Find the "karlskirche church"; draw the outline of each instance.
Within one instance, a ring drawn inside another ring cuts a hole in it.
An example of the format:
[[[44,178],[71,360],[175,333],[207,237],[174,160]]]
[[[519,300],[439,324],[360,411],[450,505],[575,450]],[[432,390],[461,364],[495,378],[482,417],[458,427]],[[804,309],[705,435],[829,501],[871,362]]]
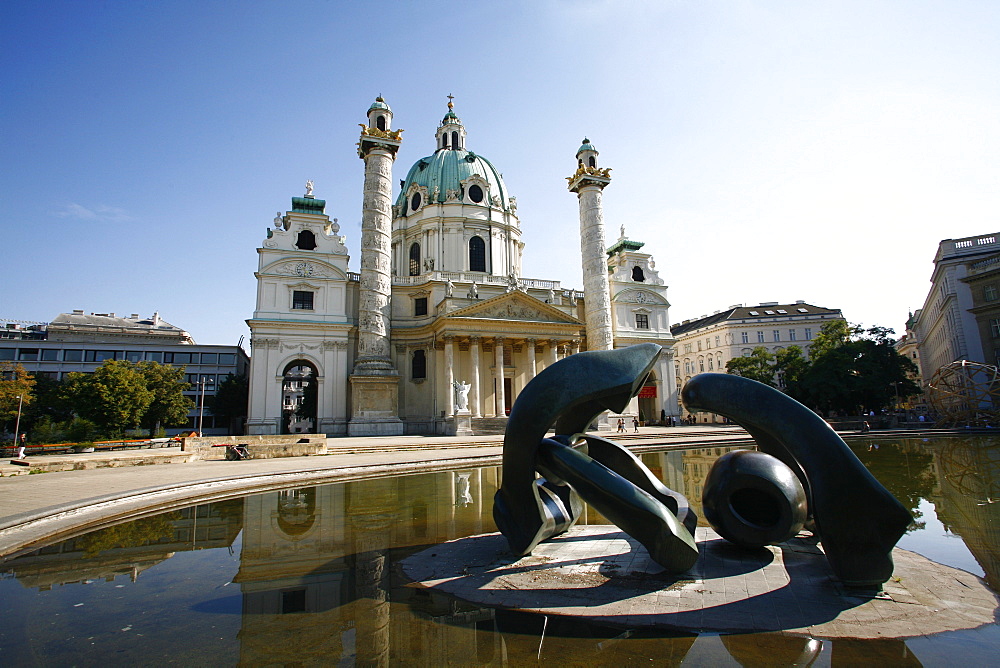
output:
[[[666,288],[643,244],[621,235],[613,243],[606,243],[601,198],[611,181],[610,170],[598,165],[598,151],[585,139],[576,154],[568,189],[579,198],[583,291],[563,287],[559,281],[522,276],[522,232],[516,199],[508,190],[499,170],[486,158],[470,150],[466,131],[451,102],[434,135],[434,151],[411,166],[393,199],[393,168],[403,131],[393,129],[393,111],[380,97],[370,106],[357,146],[364,170],[360,271],[352,271],[337,221],[325,214],[325,201],[314,196],[311,181],[302,197],[292,197],[291,210],[277,215],[258,252],[256,309],[249,322],[252,348],[248,434],[317,433],[336,435],[467,434],[502,433],[512,404],[528,382],[549,365],[578,352],[655,342],[665,351],[623,417],[652,421],[679,414]]]

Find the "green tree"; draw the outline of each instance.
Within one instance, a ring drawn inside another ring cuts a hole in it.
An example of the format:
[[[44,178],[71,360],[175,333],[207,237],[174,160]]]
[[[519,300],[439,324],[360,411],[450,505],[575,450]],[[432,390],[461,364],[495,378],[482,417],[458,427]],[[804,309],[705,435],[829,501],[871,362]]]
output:
[[[192,386],[184,380],[185,367],[175,367],[150,361],[138,362],[135,368],[144,379],[146,388],[152,395],[149,405],[141,417],[140,425],[149,430],[150,437],[154,437],[157,427],[181,426],[186,423],[188,414],[195,404],[182,393]]]
[[[107,360],[91,374],[76,372],[69,374],[66,383],[66,394],[78,415],[92,421],[112,435],[120,435],[124,430],[138,426],[154,399],[154,393],[147,388],[147,379],[134,363],[123,360]]]
[[[810,347],[810,359],[814,360],[847,343],[860,333],[860,326],[851,324],[844,320],[833,320],[824,324],[813,340]]]
[[[809,363],[800,347],[796,345],[791,345],[786,348],[775,352],[774,373],[781,378],[781,386],[786,394],[798,400],[804,395],[801,385],[801,379],[809,367]]]
[[[220,417],[228,422],[230,431],[242,431],[233,427],[234,423],[241,423],[247,415],[248,409],[249,381],[245,374],[236,375],[228,374],[226,378],[221,382],[212,402],[212,410],[217,420],[217,426]]]
[[[754,347],[750,355],[736,358],[729,360],[726,365],[727,372],[757,381],[775,387],[775,369],[774,364],[775,356],[762,346]]]
[[[5,362],[0,364],[0,421],[14,428],[20,410],[23,420],[25,410],[31,406],[35,398],[34,389],[36,382],[34,378],[22,365]]]
[[[825,325],[819,336],[820,347],[811,349],[811,363],[801,377],[799,385],[806,403],[819,410],[831,410],[849,413],[872,410],[879,411],[893,404],[897,395],[902,398],[919,392],[919,388],[907,375],[916,370],[912,362],[895,351],[891,329],[877,326],[864,330],[860,326],[843,323],[839,326],[836,321]]]

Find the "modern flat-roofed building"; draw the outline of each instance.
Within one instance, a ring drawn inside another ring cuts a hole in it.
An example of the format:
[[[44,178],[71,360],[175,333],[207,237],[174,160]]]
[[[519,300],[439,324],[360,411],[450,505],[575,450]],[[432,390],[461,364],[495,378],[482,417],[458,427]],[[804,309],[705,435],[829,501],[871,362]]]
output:
[[[202,382],[205,397],[213,395],[226,376],[247,374],[250,359],[239,345],[198,345],[188,332],[162,320],[157,313],[147,319],[135,314],[125,317],[110,313],[85,313],[81,310],[59,315],[50,323],[34,323],[12,320],[0,320],[0,361],[20,364],[33,376],[62,380],[71,372],[93,372],[106,360],[150,361],[185,367],[187,381],[193,385],[186,393],[195,403],[186,425],[167,429],[167,434],[175,434],[188,429],[197,429],[202,398]],[[217,420],[208,407],[201,414],[204,435],[222,435],[234,432],[230,424]]]

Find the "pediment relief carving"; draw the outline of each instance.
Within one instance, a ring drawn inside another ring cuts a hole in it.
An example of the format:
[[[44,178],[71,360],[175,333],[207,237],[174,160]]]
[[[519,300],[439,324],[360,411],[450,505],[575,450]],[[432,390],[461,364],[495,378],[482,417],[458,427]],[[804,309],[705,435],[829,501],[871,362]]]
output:
[[[449,318],[486,318],[502,320],[545,322],[578,324],[579,321],[555,308],[520,293],[511,293],[496,297],[483,303],[457,310],[449,314]]]
[[[331,267],[325,264],[313,261],[295,260],[280,261],[265,267],[262,273],[308,278],[345,278],[342,273]]]
[[[626,289],[618,293],[614,298],[614,302],[625,303],[629,303],[644,304],[652,306],[664,306],[668,305],[664,297],[657,293],[651,290],[633,289]]]

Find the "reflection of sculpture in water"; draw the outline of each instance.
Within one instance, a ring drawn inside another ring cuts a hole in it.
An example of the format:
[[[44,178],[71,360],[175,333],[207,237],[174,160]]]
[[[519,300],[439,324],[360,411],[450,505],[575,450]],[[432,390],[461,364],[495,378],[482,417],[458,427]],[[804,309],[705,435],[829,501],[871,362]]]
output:
[[[470,489],[470,477],[471,473],[465,472],[456,474],[456,505],[464,507],[473,504],[473,499]]]
[[[453,385],[455,393],[455,412],[468,411],[468,395],[472,385],[462,381],[455,381]]]
[[[494,520],[515,554],[528,555],[539,542],[569,530],[583,510],[577,494],[645,547],[653,560],[673,573],[685,572],[697,562],[698,550],[692,537],[696,520],[683,496],[663,486],[632,453],[610,441],[582,433],[602,411],[622,412],[644,383],[662,349],[651,342],[617,350],[585,352],[566,358],[545,369],[522,390],[511,412],[504,440],[502,485],[494,500]],[[735,452],[719,460],[706,480],[703,498],[706,516],[723,538],[750,547],[781,542],[795,535],[806,519],[811,515],[834,573],[848,585],[869,586],[883,584],[892,574],[891,550],[912,520],[905,508],[873,477],[839,437],[819,416],[779,391],[755,381],[726,374],[700,374],[686,384],[682,395],[688,411],[718,412],[744,427],[753,435],[761,453]],[[556,436],[544,437],[551,426]]]

